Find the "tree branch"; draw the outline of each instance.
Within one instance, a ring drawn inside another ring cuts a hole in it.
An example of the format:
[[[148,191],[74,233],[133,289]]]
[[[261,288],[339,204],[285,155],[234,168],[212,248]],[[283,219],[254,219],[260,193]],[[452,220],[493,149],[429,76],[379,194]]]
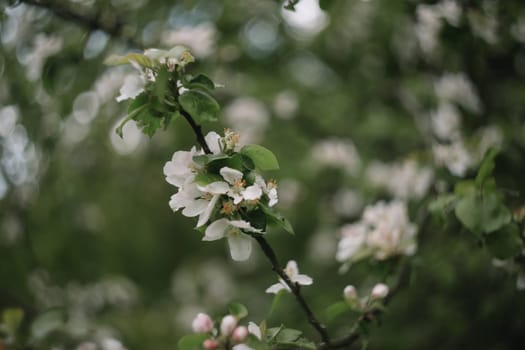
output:
[[[196,136],[197,140],[197,141],[201,146],[206,154],[210,154],[212,153],[207,144],[203,134],[201,126],[195,122],[195,121],[188,112],[181,108],[180,112],[184,118],[185,118],[192,128]]]
[[[75,23],[91,31],[98,30],[105,32],[113,38],[125,41],[130,45],[142,49],[143,47],[141,43],[135,39],[128,29],[130,28],[116,16],[108,13],[103,14],[99,12],[90,14],[82,13],[68,5],[64,2],[60,2],[55,0],[18,0],[22,3],[33,6],[43,8],[48,10],[57,16],[67,21]]]
[[[316,330],[320,334],[322,341],[322,345],[330,348],[331,343],[325,326],[321,323],[317,319],[302,295],[300,291],[300,286],[296,283],[292,282],[279,263],[275,253],[269,244],[263,236],[259,234],[254,234],[251,236],[255,239],[270,262],[272,269],[286,284],[289,288],[306,315],[309,322]]]

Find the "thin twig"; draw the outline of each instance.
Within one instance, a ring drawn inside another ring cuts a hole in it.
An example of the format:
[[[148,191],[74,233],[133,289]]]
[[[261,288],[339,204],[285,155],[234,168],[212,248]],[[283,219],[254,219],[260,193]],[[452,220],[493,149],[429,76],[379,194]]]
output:
[[[309,322],[316,330],[320,334],[322,341],[322,345],[330,348],[331,342],[325,326],[317,320],[314,314],[302,295],[300,290],[300,286],[296,283],[292,282],[279,263],[275,253],[272,248],[263,236],[259,234],[253,234],[252,236],[257,241],[263,252],[269,260],[273,270],[286,284],[289,288],[306,315]]]
[[[97,30],[103,31],[115,39],[123,40],[134,47],[143,48],[142,44],[133,37],[134,36],[127,31],[127,25],[117,17],[113,15],[110,16],[106,13],[104,18],[101,13],[89,13],[91,14],[82,13],[63,2],[52,0],[19,0],[21,3],[46,9],[63,19],[77,24],[92,31]]]
[[[201,126],[195,122],[195,121],[188,112],[181,108],[180,112],[184,118],[185,118],[192,128],[196,136],[198,142],[201,146],[206,154],[210,154],[212,153],[210,149],[207,144],[203,134]]]

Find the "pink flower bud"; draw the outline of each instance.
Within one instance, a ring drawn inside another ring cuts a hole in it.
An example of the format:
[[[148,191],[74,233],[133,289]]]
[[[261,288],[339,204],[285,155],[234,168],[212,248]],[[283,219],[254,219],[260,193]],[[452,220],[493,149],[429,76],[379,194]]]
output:
[[[355,288],[353,285],[349,285],[345,287],[343,293],[344,294],[344,298],[348,301],[352,301],[356,300],[358,296]]]
[[[213,331],[213,322],[209,315],[203,313],[199,313],[194,319],[192,323],[192,328],[195,333],[207,333]]]
[[[214,350],[218,348],[219,347],[219,343],[217,341],[210,339],[206,339],[203,343],[203,345],[204,349],[209,350]]]
[[[389,293],[389,289],[387,285],[382,283],[378,283],[372,289],[370,297],[373,299],[381,299],[385,298],[388,294]]]
[[[222,319],[220,327],[221,333],[223,335],[230,335],[233,331],[235,328],[237,324],[237,320],[234,316],[230,315],[227,315]]]
[[[243,342],[247,337],[249,333],[247,327],[243,326],[238,326],[240,327],[235,328],[232,335],[233,340],[237,342]]]

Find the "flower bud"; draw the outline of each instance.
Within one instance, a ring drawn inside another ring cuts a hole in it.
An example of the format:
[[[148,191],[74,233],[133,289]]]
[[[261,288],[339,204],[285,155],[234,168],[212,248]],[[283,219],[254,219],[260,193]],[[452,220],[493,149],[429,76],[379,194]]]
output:
[[[213,329],[213,322],[209,315],[203,313],[199,313],[194,319],[192,323],[192,328],[195,333],[207,333],[212,331]]]
[[[353,301],[357,299],[358,297],[356,289],[353,285],[349,285],[345,287],[343,292],[344,296],[344,298],[348,301]]]
[[[372,289],[370,297],[373,299],[381,299],[385,298],[388,294],[389,293],[389,289],[387,285],[382,283],[378,283]]]
[[[243,326],[238,326],[240,327],[235,328],[232,335],[233,340],[237,342],[243,342],[247,337],[249,333],[247,327]]]
[[[233,331],[235,328],[237,324],[237,320],[234,316],[230,315],[227,315],[222,319],[220,327],[221,333],[223,335],[230,335]]]
[[[219,343],[216,341],[211,339],[207,339],[203,342],[203,346],[205,350],[214,350],[218,348],[219,347]]]

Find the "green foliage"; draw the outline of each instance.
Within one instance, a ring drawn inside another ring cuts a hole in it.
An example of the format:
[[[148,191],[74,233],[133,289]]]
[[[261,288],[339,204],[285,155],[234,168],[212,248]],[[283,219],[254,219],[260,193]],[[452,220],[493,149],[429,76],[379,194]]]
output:
[[[501,198],[495,193],[487,193],[483,195],[479,193],[470,193],[458,201],[455,211],[456,215],[463,225],[473,232],[476,233],[490,233],[499,229],[510,222],[511,218],[510,212],[502,202]]]
[[[230,303],[228,306],[229,313],[234,316],[239,320],[244,318],[248,316],[248,310],[243,304],[237,303]]]
[[[180,105],[199,123],[212,122],[217,121],[217,114],[220,110],[220,106],[214,98],[206,92],[198,90],[190,90],[183,93],[179,98]]]
[[[208,335],[204,334],[191,334],[183,336],[178,342],[177,345],[179,350],[202,350],[203,348],[202,344],[208,337]]]
[[[2,313],[2,324],[3,328],[8,335],[14,338],[15,337],[22,322],[24,318],[24,310],[17,308],[11,308],[5,309]]]
[[[246,145],[241,149],[240,153],[248,157],[252,160],[256,167],[263,171],[279,170],[279,164],[276,157],[271,151],[264,147],[259,145]]]

